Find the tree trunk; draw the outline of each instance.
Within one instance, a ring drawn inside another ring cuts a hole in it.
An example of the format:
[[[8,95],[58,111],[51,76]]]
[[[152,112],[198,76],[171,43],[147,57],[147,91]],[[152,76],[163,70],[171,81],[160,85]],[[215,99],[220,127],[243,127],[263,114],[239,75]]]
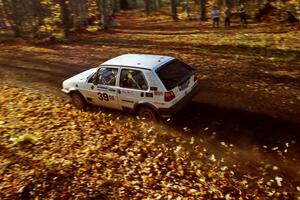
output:
[[[107,12],[108,14],[107,5],[107,0],[101,0],[101,19],[102,29],[104,30],[108,30],[108,19]]]
[[[228,7],[228,8],[232,8],[233,6],[233,1],[231,0],[224,0],[224,5]]]
[[[4,29],[4,25],[5,15],[3,9],[2,4],[0,4],[0,32],[3,27]]]
[[[187,20],[191,20],[190,11],[190,4],[189,6],[190,2],[189,1],[191,0],[186,0],[185,10],[186,14]]]
[[[162,6],[162,0],[157,0],[159,10]]]
[[[145,10],[146,14],[150,14],[150,0],[144,0],[145,2]]]
[[[11,28],[14,33],[15,37],[19,37],[22,35],[21,26],[21,20],[20,22],[21,17],[19,15],[17,11],[18,11],[17,4],[18,6],[18,4],[17,0],[10,0],[12,1],[7,0],[3,0],[3,4],[5,9],[4,10],[9,21],[11,25]]]
[[[88,25],[89,12],[89,9],[87,1],[83,1],[82,5],[83,19],[82,19],[85,27],[86,26]]]
[[[99,12],[100,10],[101,16],[101,25],[103,30],[108,30],[108,24],[109,26],[108,17],[108,11],[107,0],[98,0],[96,1],[98,8]]]
[[[6,27],[6,21],[8,21],[8,17],[7,17],[5,9],[4,4],[0,4],[0,29],[3,28],[5,29]]]
[[[178,19],[177,13],[177,9],[176,0],[170,0],[171,10],[171,15],[173,20],[177,21]]]
[[[120,4],[119,0],[113,0],[113,12],[119,12],[120,8]]]
[[[70,18],[70,12],[67,1],[65,0],[60,0],[58,1],[61,8],[62,18],[62,27],[66,38],[67,37],[68,37],[70,32],[71,22],[69,16]]]
[[[159,0],[152,0],[153,4],[153,7],[154,11],[159,11],[161,6]]]
[[[36,32],[37,32],[39,27],[43,24],[44,17],[45,17],[43,10],[43,8],[40,1],[38,0],[32,0],[32,9],[34,20],[32,20],[33,31]]]
[[[130,9],[129,8],[129,4],[127,0],[120,0],[120,8],[124,10]]]
[[[137,0],[131,0],[130,9],[136,9],[138,7],[138,3]]]
[[[300,26],[300,2],[297,6],[297,10],[296,8],[297,11],[298,23],[299,28]]]
[[[88,24],[88,8],[87,1],[83,0],[80,0],[78,5],[79,21],[80,19],[79,25],[79,29],[85,28]]]
[[[199,0],[200,10],[200,20],[205,21],[207,20],[206,11],[206,0]]]

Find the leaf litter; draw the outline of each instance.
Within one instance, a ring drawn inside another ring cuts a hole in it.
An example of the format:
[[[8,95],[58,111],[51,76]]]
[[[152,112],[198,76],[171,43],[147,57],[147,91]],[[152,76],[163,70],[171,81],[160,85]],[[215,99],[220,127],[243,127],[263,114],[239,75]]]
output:
[[[123,199],[127,198],[134,199],[221,199],[262,199],[266,198],[279,199],[293,199],[299,196],[299,186],[294,186],[284,175],[279,174],[272,177],[268,172],[268,165],[262,164],[255,175],[242,169],[243,165],[228,166],[223,158],[219,157],[205,148],[203,139],[198,143],[193,136],[186,139],[159,125],[152,124],[131,117],[115,116],[101,112],[85,112],[74,109],[68,101],[49,96],[43,95],[31,90],[4,84],[0,84],[0,152],[0,199],[53,199],[57,198],[92,199]],[[234,146],[221,142],[222,151],[233,151]],[[271,171],[278,171],[278,166],[269,166]]]

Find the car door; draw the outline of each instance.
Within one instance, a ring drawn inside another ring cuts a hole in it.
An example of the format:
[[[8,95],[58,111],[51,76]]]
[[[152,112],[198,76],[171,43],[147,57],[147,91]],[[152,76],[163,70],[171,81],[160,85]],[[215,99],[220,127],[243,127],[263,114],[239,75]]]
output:
[[[123,67],[121,70],[120,74],[119,89],[119,99],[120,105],[122,109],[133,109],[135,104],[136,103],[144,99],[145,95],[148,90],[148,84],[146,80],[142,70]]]
[[[117,80],[119,75],[119,71],[120,71],[118,67],[100,67],[96,73],[94,77],[96,79],[93,81],[93,85],[91,88],[90,93],[93,99],[93,104],[94,104],[110,108],[119,109],[120,109],[120,105],[119,104],[118,99]]]

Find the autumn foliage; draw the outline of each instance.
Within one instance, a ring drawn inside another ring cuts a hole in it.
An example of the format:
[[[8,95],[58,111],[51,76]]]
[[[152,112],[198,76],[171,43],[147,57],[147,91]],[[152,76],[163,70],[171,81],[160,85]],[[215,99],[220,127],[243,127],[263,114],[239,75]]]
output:
[[[228,123],[214,116],[203,124],[210,126],[206,128],[197,127],[197,132],[192,135],[189,127],[173,129],[172,125],[150,123],[128,114],[94,108],[86,112],[76,110],[66,98],[59,98],[59,91],[62,81],[74,74],[97,65],[110,58],[124,53],[140,53],[170,55],[176,57],[197,68],[201,91],[195,100],[200,104],[216,107],[220,113],[228,108],[242,110],[246,113],[261,113],[276,118],[280,118],[297,123],[300,121],[299,58],[299,28],[281,21],[274,23],[274,16],[268,16],[270,21],[256,23],[251,20],[248,28],[241,28],[238,19],[233,19],[231,29],[211,28],[211,22],[186,21],[187,1],[180,1],[178,7],[178,22],[172,22],[167,6],[160,12],[153,12],[146,15],[139,11],[119,13],[117,17],[121,25],[104,32],[97,32],[102,22],[100,1],[73,1],[31,0],[27,5],[15,0],[0,0],[0,15],[9,21],[7,28],[17,36],[32,37],[29,41],[1,36],[0,53],[0,199],[214,199],[297,199],[300,195],[298,148],[299,144],[294,140],[282,140],[269,146],[251,143],[246,150],[236,145],[243,142],[241,138],[251,129],[241,130],[240,124],[230,123],[225,133],[238,132],[235,143],[215,140],[217,132],[209,129]],[[289,9],[297,17],[298,1],[282,1],[277,5],[275,1],[270,1],[277,8],[285,11]],[[181,117],[187,122],[193,117],[193,122],[199,123],[197,108],[193,107],[196,111]],[[198,19],[199,7],[191,7],[191,18]],[[247,9],[255,2],[259,5],[263,1],[243,1],[248,2]],[[77,32],[65,39],[64,31]],[[247,126],[255,126],[255,122],[247,121]],[[207,8],[213,5],[213,1],[207,1]],[[94,24],[90,25],[89,17],[93,17]],[[45,42],[52,37],[56,42]],[[65,2],[68,9],[62,10]],[[150,5],[149,11],[153,11],[154,7]],[[63,12],[67,12],[63,22]],[[110,0],[109,7],[114,6]],[[286,134],[285,129],[280,132]]]
[[[180,198],[199,199],[224,198],[228,199],[245,198],[268,198],[291,199],[299,195],[299,188],[275,166],[271,166],[262,162],[255,173],[243,170],[243,164],[227,165],[227,160],[210,152],[207,148],[204,140],[196,141],[193,137],[189,139],[173,133],[161,126],[147,123],[140,119],[99,112],[84,112],[76,110],[66,101],[50,96],[40,95],[35,91],[5,84],[0,84],[1,92],[0,97],[1,108],[0,115],[0,159],[1,163],[0,174],[0,199],[48,199],[57,198],[102,199],[125,198],[138,199],[142,198],[159,199],[173,199]],[[234,154],[235,146],[221,142],[224,154]]]
[[[202,0],[198,1],[188,0],[146,0],[87,0],[32,0],[24,2],[17,0],[0,0],[0,29],[4,29],[0,33],[11,34],[17,37],[28,38],[32,40],[53,40],[64,41],[72,33],[79,32],[83,30],[107,30],[110,26],[116,23],[111,23],[111,18],[122,9],[139,9],[143,13],[147,15],[156,14],[160,15],[164,13],[174,20],[200,20],[205,21],[210,19],[210,11],[213,6],[217,6],[222,13],[227,5],[237,17],[241,3],[245,5],[248,19],[259,15],[268,15],[268,10],[263,9],[267,5],[271,5],[278,10],[276,20],[285,20],[292,16],[296,22],[299,22],[300,12],[300,6],[298,0],[280,1],[268,0],[264,1],[248,0],[241,1],[225,0]]]

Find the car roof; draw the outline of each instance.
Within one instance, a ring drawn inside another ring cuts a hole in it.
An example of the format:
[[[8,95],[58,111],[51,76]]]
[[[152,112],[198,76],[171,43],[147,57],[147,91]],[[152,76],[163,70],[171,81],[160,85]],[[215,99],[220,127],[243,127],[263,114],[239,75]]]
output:
[[[102,66],[104,65],[117,66],[125,66],[138,68],[142,68],[151,70],[155,70],[156,69],[162,65],[170,61],[175,59],[174,57],[158,55],[142,54],[124,54],[111,59],[101,64]]]

